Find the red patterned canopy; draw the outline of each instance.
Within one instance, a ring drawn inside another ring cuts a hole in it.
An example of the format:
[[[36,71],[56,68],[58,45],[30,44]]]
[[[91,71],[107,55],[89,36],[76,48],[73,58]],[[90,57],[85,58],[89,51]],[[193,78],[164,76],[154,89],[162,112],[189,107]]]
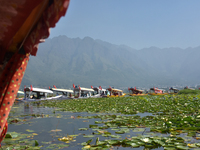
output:
[[[59,21],[60,17],[65,15],[67,9],[69,4],[69,0],[0,0],[0,142],[2,141],[6,133],[7,129],[7,118],[9,114],[11,108],[14,102],[24,74],[30,55],[36,55],[39,43],[45,41],[43,40],[49,36],[49,29],[56,26],[54,25]]]

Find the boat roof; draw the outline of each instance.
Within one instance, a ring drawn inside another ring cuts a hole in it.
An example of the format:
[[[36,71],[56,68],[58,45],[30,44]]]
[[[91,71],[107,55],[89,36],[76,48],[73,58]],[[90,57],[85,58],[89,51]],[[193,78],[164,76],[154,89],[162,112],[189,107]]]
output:
[[[145,90],[143,90],[132,88],[129,89],[133,91],[138,91],[143,92]]]
[[[18,91],[17,94],[24,94],[24,92],[22,91]]]
[[[73,90],[65,89],[52,88],[51,89],[52,91],[65,92],[73,93]]]
[[[95,91],[93,89],[89,88],[80,87],[80,90],[83,91]],[[73,89],[75,90],[79,90],[79,87],[75,88]]]
[[[123,91],[119,89],[109,88],[106,90],[117,92],[123,92]]]
[[[176,88],[172,87],[169,89],[174,90],[179,90]]]
[[[24,91],[31,91],[36,92],[47,93],[52,93],[54,92],[48,89],[36,88],[32,88],[32,91],[31,88],[32,87],[28,87],[24,89],[26,90]]]
[[[99,87],[93,87],[93,89],[98,89],[102,91],[106,91],[107,90],[102,88],[101,90]]]

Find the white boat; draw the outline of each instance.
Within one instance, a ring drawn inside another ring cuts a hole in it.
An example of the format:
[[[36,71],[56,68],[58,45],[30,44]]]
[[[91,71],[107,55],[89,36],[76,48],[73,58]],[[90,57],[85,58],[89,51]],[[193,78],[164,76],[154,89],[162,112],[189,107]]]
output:
[[[103,89],[100,85],[99,87],[95,87],[91,86],[91,87],[94,91],[93,93],[92,91],[92,96],[90,96],[95,98],[96,97],[103,97],[101,96],[106,95],[106,89]]]
[[[90,93],[94,92],[94,90],[90,88],[88,88],[80,87],[80,85],[76,86],[73,84],[74,91],[73,89],[74,93],[74,98],[88,98],[92,96],[92,94]]]
[[[21,96],[25,94],[24,93],[23,91],[19,91],[18,90],[17,95],[15,99],[17,101],[22,101],[23,100],[23,96]]]
[[[72,97],[72,94],[75,92],[73,90],[67,89],[60,89],[58,88],[54,85],[53,87],[55,88],[51,88],[49,87],[50,90],[57,93],[58,96],[59,94],[60,92],[61,94],[63,99],[67,99]]]
[[[46,100],[59,99],[63,96],[61,95],[53,96],[53,91],[52,91],[48,89],[36,88],[32,87],[32,85],[29,87],[24,87],[24,99],[21,101],[37,101]]]

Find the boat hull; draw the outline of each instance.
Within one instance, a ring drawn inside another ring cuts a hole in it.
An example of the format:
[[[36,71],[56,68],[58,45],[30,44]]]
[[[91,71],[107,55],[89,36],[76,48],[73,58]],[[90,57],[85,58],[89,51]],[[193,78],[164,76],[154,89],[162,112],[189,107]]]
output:
[[[168,93],[149,93],[149,95],[168,95]]]
[[[145,96],[149,94],[147,94],[129,94],[129,96]]]

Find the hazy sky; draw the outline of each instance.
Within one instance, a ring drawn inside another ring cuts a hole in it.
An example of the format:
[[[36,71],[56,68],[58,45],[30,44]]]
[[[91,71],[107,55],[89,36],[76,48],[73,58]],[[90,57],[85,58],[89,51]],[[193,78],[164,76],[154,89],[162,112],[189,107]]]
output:
[[[88,36],[94,39],[100,39],[107,42],[119,45],[123,44],[133,48],[138,49],[154,46],[161,48],[174,47],[178,47],[183,48],[200,46],[200,0],[71,0],[68,10],[65,16],[60,19],[55,28],[51,29],[51,33],[50,38],[61,35],[65,35],[70,38],[74,38],[78,37],[83,38]]]

